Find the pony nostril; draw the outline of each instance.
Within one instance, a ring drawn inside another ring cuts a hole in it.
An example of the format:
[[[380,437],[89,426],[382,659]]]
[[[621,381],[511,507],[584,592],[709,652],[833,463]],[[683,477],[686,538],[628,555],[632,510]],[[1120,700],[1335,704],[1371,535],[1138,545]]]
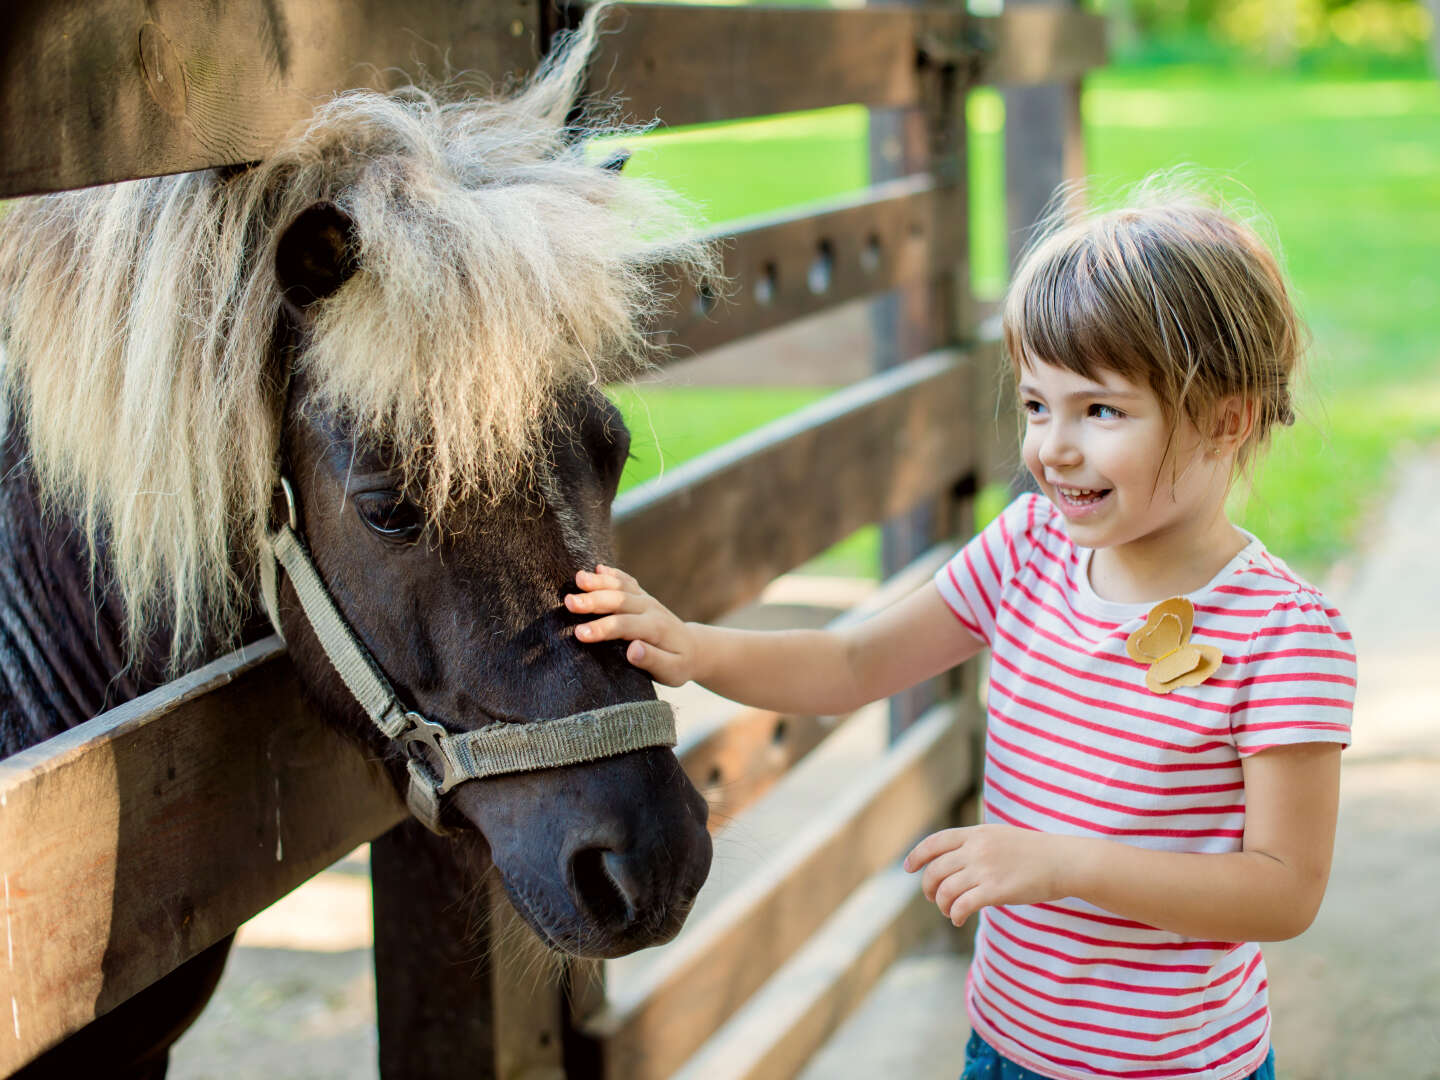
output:
[[[583,849],[572,856],[572,878],[577,901],[600,925],[611,927],[627,926],[635,922],[637,911],[635,884],[626,870],[624,858],[612,850],[598,847]]]

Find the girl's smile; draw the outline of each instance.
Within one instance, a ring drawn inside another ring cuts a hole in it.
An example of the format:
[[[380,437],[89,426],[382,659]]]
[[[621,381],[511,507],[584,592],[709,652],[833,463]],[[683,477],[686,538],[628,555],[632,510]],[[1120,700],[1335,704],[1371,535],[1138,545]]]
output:
[[[1225,519],[1224,504],[1234,460],[1234,447],[1228,439],[1207,441],[1188,418],[1172,424],[1154,391],[1111,371],[1101,371],[1093,378],[1041,361],[1032,361],[1022,369],[1019,391],[1027,421],[1022,452],[1028,469],[1065,519],[1071,538],[1079,546],[1095,548],[1092,587],[1112,599],[1145,600],[1201,586],[1243,545],[1242,535]]]

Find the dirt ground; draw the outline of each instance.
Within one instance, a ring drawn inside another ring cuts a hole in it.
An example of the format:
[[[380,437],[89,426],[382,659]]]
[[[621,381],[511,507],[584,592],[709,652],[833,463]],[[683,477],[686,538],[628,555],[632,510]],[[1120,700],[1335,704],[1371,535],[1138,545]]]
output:
[[[1440,669],[1440,577],[1433,558],[1434,537],[1440,534],[1440,451],[1418,456],[1402,469],[1395,496],[1372,530],[1374,541],[1326,585],[1349,619],[1362,660],[1354,745],[1344,756],[1341,818],[1328,897],[1315,925],[1300,939],[1267,946],[1280,1076],[1288,1080],[1440,1079]],[[361,1080],[376,1076],[368,881],[363,849],[246,925],[212,1006],[174,1050],[171,1076],[179,1080]],[[842,1080],[888,1076],[919,1080],[954,1080],[968,1030],[962,998],[965,962],[940,937],[892,967],[875,991],[807,1068],[802,1080]],[[717,845],[716,893],[734,885],[777,841],[759,818],[735,822],[736,836]],[[760,810],[775,819],[807,798],[804,792],[780,792]],[[866,751],[860,743],[835,752],[854,758]]]

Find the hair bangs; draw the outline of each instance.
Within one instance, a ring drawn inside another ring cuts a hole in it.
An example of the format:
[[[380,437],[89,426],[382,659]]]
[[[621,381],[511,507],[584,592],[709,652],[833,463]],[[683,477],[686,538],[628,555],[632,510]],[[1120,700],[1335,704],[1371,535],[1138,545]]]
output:
[[[1030,255],[1007,294],[1002,320],[1005,349],[1016,372],[1036,362],[1046,363],[1099,382],[1103,372],[1112,371],[1131,381],[1146,384],[1152,365],[1129,330],[1136,318],[1131,297],[1110,287],[1113,275],[1084,236],[1059,234]]]

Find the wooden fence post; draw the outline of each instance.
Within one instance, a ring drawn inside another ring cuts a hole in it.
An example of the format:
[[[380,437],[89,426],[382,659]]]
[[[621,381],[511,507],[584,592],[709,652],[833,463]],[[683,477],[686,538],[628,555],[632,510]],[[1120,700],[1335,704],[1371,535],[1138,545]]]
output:
[[[937,214],[960,214],[962,242],[959,261],[931,281],[904,287],[874,300],[870,306],[875,370],[884,370],[937,347],[964,339],[969,284],[967,152],[963,91],[956,91],[950,72],[931,71],[930,100],[912,108],[870,109],[869,148],[871,184],[919,172],[943,171],[942,182],[954,183],[937,202]],[[881,525],[881,577],[888,577],[908,565],[937,542],[956,535],[962,524],[957,518],[964,493],[946,493],[929,504]],[[893,696],[890,705],[890,731],[892,741],[947,694],[948,680],[936,679]]]
[[[1005,111],[1005,153],[1007,225],[1011,268],[1016,263],[1044,209],[1060,182],[1083,178],[1085,165],[1080,107],[1081,79],[1077,76],[1060,83],[1006,87],[1003,91]],[[1074,7],[1074,0],[1007,0],[1014,7],[1039,6]]]
[[[457,858],[457,841],[436,836],[410,817],[371,843],[371,863],[380,1073],[384,1080],[440,1080],[460,1075],[493,1078],[496,1044],[494,990],[490,979],[488,897],[461,868],[463,861]],[[476,850],[473,861],[479,863],[487,856]]]

